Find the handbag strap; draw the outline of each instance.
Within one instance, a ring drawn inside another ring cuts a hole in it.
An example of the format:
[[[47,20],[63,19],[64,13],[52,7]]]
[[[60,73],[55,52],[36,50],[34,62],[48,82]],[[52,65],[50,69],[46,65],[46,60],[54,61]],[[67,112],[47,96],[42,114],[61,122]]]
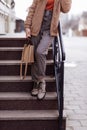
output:
[[[26,63],[25,66],[25,70],[23,78],[23,80],[26,76],[28,65],[28,63]]]
[[[20,67],[20,75],[21,79],[25,79],[27,71],[28,65],[28,63],[25,63],[25,68],[24,75],[22,74],[23,62],[21,62]]]
[[[21,79],[23,79],[22,74],[22,63],[21,61],[20,68],[20,75]]]
[[[28,65],[28,63],[26,61],[25,66],[24,77],[22,73],[23,63],[23,57],[26,45],[27,46],[31,47],[29,46],[32,45],[31,39],[30,36],[27,40],[27,44],[24,45],[24,49],[22,53],[22,55],[20,67],[20,75],[21,79],[24,79],[26,76]]]
[[[23,57],[26,45],[27,46],[29,45],[25,44],[24,47],[24,51],[23,49],[22,55],[20,67],[20,75],[21,79],[24,79],[26,76],[28,63],[25,63],[25,66],[24,77],[22,73],[23,63]]]
[[[23,79],[26,77],[27,70],[28,66],[28,62],[26,62],[25,65],[25,69]],[[28,45],[29,47],[30,49],[30,44]],[[28,54],[28,56],[29,56],[29,55]]]

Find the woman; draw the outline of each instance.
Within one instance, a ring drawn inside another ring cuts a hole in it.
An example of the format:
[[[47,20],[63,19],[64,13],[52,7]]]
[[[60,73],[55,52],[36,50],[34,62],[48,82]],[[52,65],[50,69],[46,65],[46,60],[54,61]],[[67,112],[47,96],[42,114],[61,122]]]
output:
[[[45,77],[46,63],[46,55],[49,47],[52,43],[54,39],[55,35],[56,37],[58,33],[58,24],[60,12],[62,12],[66,13],[70,10],[71,4],[71,0],[33,0],[33,2],[30,8],[29,7],[29,11],[25,21],[25,25],[26,37],[31,37],[32,43],[34,44],[35,48],[35,62],[32,66],[31,69],[32,79],[34,82],[33,90],[31,91],[31,95],[34,96],[38,96],[36,97],[40,100],[44,98],[46,93],[46,83],[44,77]]]

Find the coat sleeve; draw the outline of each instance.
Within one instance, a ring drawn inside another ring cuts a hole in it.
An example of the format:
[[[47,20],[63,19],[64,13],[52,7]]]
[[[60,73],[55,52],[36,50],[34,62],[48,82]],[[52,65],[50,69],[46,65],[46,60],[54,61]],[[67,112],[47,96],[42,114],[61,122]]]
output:
[[[61,12],[66,13],[70,10],[71,6],[72,0],[60,0]]]
[[[28,14],[24,23],[25,28],[31,28],[32,23],[32,19],[34,15],[35,10],[37,5],[38,0],[33,0],[33,2],[31,6],[29,8]]]

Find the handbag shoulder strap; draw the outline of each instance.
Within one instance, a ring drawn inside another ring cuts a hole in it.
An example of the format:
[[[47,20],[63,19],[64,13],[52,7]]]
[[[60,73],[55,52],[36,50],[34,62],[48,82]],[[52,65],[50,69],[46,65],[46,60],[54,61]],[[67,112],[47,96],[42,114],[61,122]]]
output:
[[[28,63],[25,64],[25,69],[23,78],[23,80],[26,76],[28,65]]]
[[[26,45],[27,46],[29,45],[25,44],[24,47],[22,54],[21,62],[20,67],[20,75],[21,79],[24,79],[26,76],[28,63],[25,63],[25,68],[24,75],[23,77],[22,70],[23,66],[22,68],[23,64],[23,57]]]
[[[28,65],[28,63],[25,63],[25,68],[24,75],[22,74],[22,70],[23,66],[22,68],[23,64],[21,61],[20,68],[20,75],[21,79],[25,79],[27,71]]]

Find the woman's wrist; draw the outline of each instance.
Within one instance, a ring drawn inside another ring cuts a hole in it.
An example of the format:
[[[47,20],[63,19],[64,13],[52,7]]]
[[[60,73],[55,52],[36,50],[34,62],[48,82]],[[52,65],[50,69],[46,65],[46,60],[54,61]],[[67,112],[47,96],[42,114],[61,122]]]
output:
[[[26,28],[25,30],[27,39],[29,37],[31,37],[31,32],[30,28]]]

